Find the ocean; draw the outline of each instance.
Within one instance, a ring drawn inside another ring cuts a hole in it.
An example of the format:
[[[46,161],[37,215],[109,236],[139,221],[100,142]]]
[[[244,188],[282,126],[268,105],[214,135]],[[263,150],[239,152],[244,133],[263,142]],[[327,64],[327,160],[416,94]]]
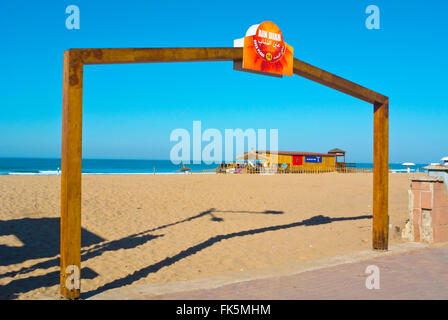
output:
[[[83,159],[82,166],[82,174],[155,174],[172,174],[182,174],[178,171],[183,165],[175,165],[169,160],[135,160],[113,159]],[[0,175],[57,175],[61,166],[60,159],[55,158],[51,159],[39,158],[0,158]],[[186,167],[191,168],[193,173],[208,173],[217,167],[217,164],[208,164],[202,163],[200,164],[185,164]],[[389,166],[392,172],[406,172],[407,168],[401,164],[391,163]],[[422,168],[429,164],[418,164],[411,168],[411,172],[426,172]],[[373,168],[373,163],[357,163],[356,168]]]
[[[156,174],[174,174],[179,173],[178,170],[182,168],[182,164],[175,165],[169,160],[135,160],[113,159],[82,159],[82,174],[154,174],[154,169]],[[58,171],[61,167],[61,160],[55,158],[51,159],[37,158],[0,158],[0,175],[57,175]],[[208,165],[203,163],[201,164],[185,164],[185,166],[192,169],[192,172],[203,172],[206,170],[212,170],[216,168],[217,164]]]

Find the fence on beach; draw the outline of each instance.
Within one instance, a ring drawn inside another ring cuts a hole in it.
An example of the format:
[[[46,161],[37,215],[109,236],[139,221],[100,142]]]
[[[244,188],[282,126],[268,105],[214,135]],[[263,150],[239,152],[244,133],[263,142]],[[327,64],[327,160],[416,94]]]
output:
[[[311,168],[301,167],[264,167],[260,166],[250,167],[244,167],[238,166],[234,164],[229,164],[225,167],[219,167],[215,169],[217,174],[315,174],[335,172],[340,173],[372,173],[374,169],[370,168],[358,168],[350,166],[351,167],[315,167]]]

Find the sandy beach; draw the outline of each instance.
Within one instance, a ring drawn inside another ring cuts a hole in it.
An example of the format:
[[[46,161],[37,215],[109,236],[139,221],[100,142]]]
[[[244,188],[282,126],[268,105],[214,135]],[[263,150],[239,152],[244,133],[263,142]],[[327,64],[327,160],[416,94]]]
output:
[[[82,225],[82,293],[91,295],[127,285],[173,282],[227,274],[273,269],[310,260],[334,256],[371,248],[372,201],[372,174],[365,173],[351,174],[326,173],[322,174],[299,174],[266,176],[252,175],[135,175],[83,176]],[[0,176],[0,299],[34,299],[59,297],[59,254],[60,176]],[[400,242],[401,231],[408,217],[409,174],[390,174],[390,195],[389,210],[391,227],[390,240],[392,244]]]

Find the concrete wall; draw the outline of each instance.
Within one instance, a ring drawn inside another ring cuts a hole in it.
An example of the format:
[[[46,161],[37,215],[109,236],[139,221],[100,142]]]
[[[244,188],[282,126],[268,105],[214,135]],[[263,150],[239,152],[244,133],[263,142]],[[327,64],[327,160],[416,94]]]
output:
[[[411,178],[411,188],[409,191],[409,210],[410,218],[403,232],[403,237],[411,241],[431,243],[444,242],[448,242],[448,198],[443,178],[437,177],[422,176]]]

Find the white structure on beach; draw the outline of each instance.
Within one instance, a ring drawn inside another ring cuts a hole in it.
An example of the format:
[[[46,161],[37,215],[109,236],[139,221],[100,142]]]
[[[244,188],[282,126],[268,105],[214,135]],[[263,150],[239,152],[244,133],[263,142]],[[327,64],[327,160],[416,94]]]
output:
[[[406,166],[407,166],[407,173],[410,173],[410,166],[415,166],[415,164],[410,162],[406,162],[401,165]]]
[[[444,163],[444,165],[448,166],[448,156],[447,156],[445,157],[444,157],[441,159]]]

